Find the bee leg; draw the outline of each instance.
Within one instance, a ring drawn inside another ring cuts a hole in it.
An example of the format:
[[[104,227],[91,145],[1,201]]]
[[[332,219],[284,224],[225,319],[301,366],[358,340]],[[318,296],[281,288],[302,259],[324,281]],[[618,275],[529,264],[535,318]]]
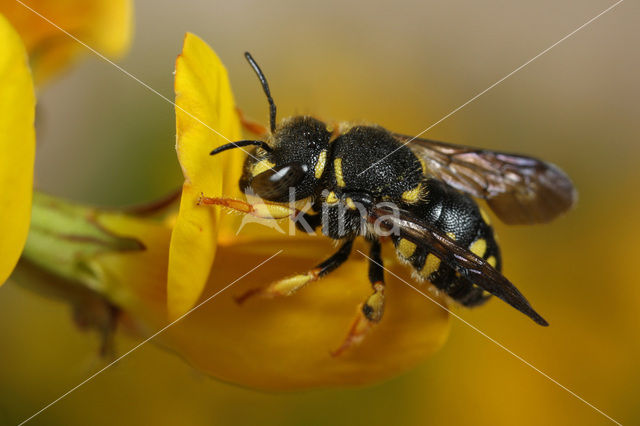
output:
[[[332,356],[338,356],[352,346],[361,343],[372,327],[381,320],[384,310],[384,291],[385,287],[381,253],[381,245],[379,240],[374,240],[371,245],[369,267],[369,280],[374,291],[367,299],[366,301],[358,306],[358,313],[352,324],[346,337],[341,346],[336,351],[332,352]]]
[[[236,302],[241,303],[254,296],[260,296],[270,298],[280,296],[288,296],[294,293],[304,286],[315,281],[333,271],[343,264],[348,258],[351,252],[353,240],[348,240],[339,248],[337,252],[314,268],[303,274],[296,275],[273,283],[265,287],[254,288],[247,291],[241,295],[235,298]]]
[[[290,217],[295,215],[299,212],[283,204],[261,202],[257,203],[249,203],[245,201],[229,198],[208,197],[201,195],[198,201],[198,205],[217,205],[265,219],[280,219]]]
[[[261,124],[245,117],[245,116],[241,109],[236,107],[236,110],[238,114],[242,127],[246,130],[260,137],[264,137],[268,135],[269,132],[267,128]]]

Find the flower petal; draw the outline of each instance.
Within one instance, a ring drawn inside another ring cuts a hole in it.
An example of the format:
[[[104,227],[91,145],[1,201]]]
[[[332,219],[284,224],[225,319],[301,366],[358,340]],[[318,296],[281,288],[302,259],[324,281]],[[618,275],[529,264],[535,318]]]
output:
[[[171,237],[167,289],[168,310],[171,318],[177,318],[192,307],[198,299],[204,287],[210,272],[216,250],[217,225],[219,213],[216,209],[200,208],[196,206],[200,191],[188,183],[184,183],[179,213]]]
[[[355,251],[350,260],[334,272],[289,297],[250,300],[240,306],[233,298],[252,287],[263,285],[312,266],[335,249],[328,239],[301,240],[293,238],[285,242],[281,238],[273,242],[264,241],[259,251],[250,243],[219,248],[205,294],[213,295],[231,283],[237,282],[164,331],[156,338],[162,345],[213,377],[248,387],[271,390],[291,390],[322,387],[339,387],[370,384],[393,377],[417,365],[441,347],[449,331],[448,313],[387,273],[387,301],[384,317],[361,344],[336,357],[330,355],[342,342],[361,302],[372,292],[367,278],[367,261]],[[156,223],[107,212],[96,217],[100,224],[114,233],[140,240],[148,250],[139,252],[115,253],[95,256],[92,264],[111,280],[111,289],[119,284],[130,297],[124,309],[123,324],[135,331],[151,334],[167,325],[164,281],[166,272],[168,231]],[[390,270],[412,283],[409,268],[388,262]],[[237,279],[279,250],[283,252],[244,278]],[[360,241],[356,248],[366,250],[364,241]],[[430,295],[445,306],[443,297]],[[393,249],[389,244],[384,250],[393,256]],[[268,249],[272,250],[270,255],[256,252]]]
[[[18,34],[4,17],[0,14],[0,285],[5,282],[17,262],[27,237],[31,209],[35,147],[35,131],[34,127],[35,99],[33,83],[28,64],[26,51]]]
[[[220,379],[250,387],[269,390],[288,390],[323,387],[349,386],[369,384],[393,377],[415,366],[439,349],[445,341],[449,330],[448,313],[387,273],[386,304],[384,318],[361,343],[336,358],[330,355],[343,341],[361,303],[372,293],[367,277],[367,261],[355,251],[347,263],[320,280],[307,286],[294,295],[275,299],[254,299],[238,305],[233,298],[249,290],[312,267],[335,250],[329,239],[318,239],[310,244],[292,238],[286,245],[279,239],[271,250],[284,250],[281,254],[223,292],[168,330],[164,342],[200,370]],[[251,255],[251,244],[221,248],[213,267],[219,273],[210,279],[205,294],[212,295],[267,258],[263,255]],[[392,271],[412,283],[408,267],[388,265]],[[361,241],[356,247],[366,252],[365,244]],[[309,252],[315,252],[318,258],[310,258]],[[440,303],[446,306],[446,301],[436,296]]]
[[[201,193],[211,196],[220,196],[233,185],[237,186],[238,176],[242,169],[242,152],[230,152],[224,156],[209,157],[209,151],[224,143],[241,139],[240,124],[226,70],[214,52],[198,36],[187,33],[184,40],[183,50],[176,62],[175,84],[176,102],[177,153],[185,179],[180,209],[172,235],[170,252],[167,290],[169,314],[175,318],[190,309],[198,299],[206,283],[215,255],[215,244],[220,224],[220,209],[197,205],[197,200]]]
[[[36,82],[40,83],[58,73],[80,54],[88,52],[85,48],[43,18],[44,17],[98,51],[110,57],[118,57],[129,48],[132,32],[132,5],[130,0],[67,0],[63,2],[59,0],[33,0],[25,3],[31,10],[16,1],[5,1],[0,3],[0,10],[13,24],[24,41],[30,56]]]

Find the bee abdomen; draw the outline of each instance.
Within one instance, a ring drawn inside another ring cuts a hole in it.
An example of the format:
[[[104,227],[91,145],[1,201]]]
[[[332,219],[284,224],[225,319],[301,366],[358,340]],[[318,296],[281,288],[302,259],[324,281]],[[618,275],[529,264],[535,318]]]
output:
[[[428,215],[429,207],[426,202],[423,209],[425,219],[429,217],[433,219],[432,225],[475,255],[484,259],[493,267],[500,271],[501,267],[500,251],[495,239],[493,230],[489,223],[489,217],[469,198],[461,194],[456,194],[465,200],[439,200],[437,208],[441,210],[437,218],[433,215]],[[490,295],[477,286],[473,282],[459,274],[455,269],[444,262],[426,247],[417,245],[403,238],[397,237],[393,240],[399,258],[412,266],[418,279],[428,281],[459,303],[466,306],[476,306],[487,300]]]

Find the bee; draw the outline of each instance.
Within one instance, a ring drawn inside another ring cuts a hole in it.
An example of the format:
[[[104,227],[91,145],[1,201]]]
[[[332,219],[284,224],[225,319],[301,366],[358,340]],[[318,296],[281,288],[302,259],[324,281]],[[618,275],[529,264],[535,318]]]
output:
[[[310,116],[295,116],[276,123],[276,108],[265,75],[248,52],[244,55],[258,77],[269,104],[270,128],[263,140],[236,141],[216,148],[210,154],[215,155],[232,148],[251,147],[239,183],[242,191],[259,195],[268,205],[266,210],[236,200],[203,197],[203,203],[222,205],[259,216],[274,217],[273,208],[292,201],[307,200],[311,205],[311,210],[302,212],[283,207],[283,217],[290,214],[303,219],[295,224],[310,233],[320,228],[323,235],[339,242],[338,251],[310,271],[276,282],[265,288],[252,290],[239,297],[240,302],[253,295],[288,295],[332,272],[347,260],[357,237],[364,237],[370,245],[368,274],[373,292],[363,303],[347,337],[338,352],[361,340],[365,331],[383,318],[385,285],[380,241],[390,237],[400,261],[409,264],[417,281],[427,281],[466,308],[481,305],[493,294],[544,327],[548,325],[513,284],[500,273],[502,266],[501,254],[488,216],[473,198],[483,199],[499,219],[508,224],[532,224],[548,222],[571,208],[576,200],[576,192],[568,176],[556,166],[531,157],[457,145],[398,134],[377,125],[356,125],[341,123],[332,130],[323,122]]]

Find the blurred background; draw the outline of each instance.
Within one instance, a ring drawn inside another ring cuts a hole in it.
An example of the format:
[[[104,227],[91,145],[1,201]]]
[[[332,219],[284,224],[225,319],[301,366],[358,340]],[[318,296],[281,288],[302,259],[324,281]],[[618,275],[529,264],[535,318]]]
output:
[[[477,311],[455,310],[459,315],[623,424],[640,424],[640,314],[640,279],[633,267],[640,252],[639,143],[640,6],[628,0],[429,131],[425,137],[480,147],[524,153],[557,163],[572,177],[581,197],[575,210],[549,225],[516,228],[496,224],[504,255],[505,272],[552,325],[539,328],[525,318],[516,318],[506,304],[494,301]],[[327,0],[321,2],[188,0],[183,2],[135,0],[135,33],[132,49],[120,65],[172,100],[174,63],[186,31],[195,32],[215,49],[228,68],[238,104],[248,116],[266,122],[266,99],[241,53],[251,50],[268,77],[281,117],[305,112],[329,120],[367,120],[405,134],[417,134],[614,3],[602,0],[517,2],[456,0],[446,1],[347,2]],[[360,389],[334,389],[285,394],[259,392],[209,379],[152,343],[147,344],[33,420],[33,425],[188,424],[194,425],[449,424],[606,424],[609,420],[453,317],[451,334],[443,349],[416,369],[384,383]],[[155,199],[178,187],[183,180],[175,156],[174,107],[100,59],[91,57],[40,92],[36,184],[44,192],[102,206],[121,206]],[[66,304],[37,295],[9,282],[0,289],[0,424],[16,424],[80,382],[105,364],[97,355],[98,337],[77,331]],[[137,341],[123,334],[116,335],[117,352],[125,353]]]

